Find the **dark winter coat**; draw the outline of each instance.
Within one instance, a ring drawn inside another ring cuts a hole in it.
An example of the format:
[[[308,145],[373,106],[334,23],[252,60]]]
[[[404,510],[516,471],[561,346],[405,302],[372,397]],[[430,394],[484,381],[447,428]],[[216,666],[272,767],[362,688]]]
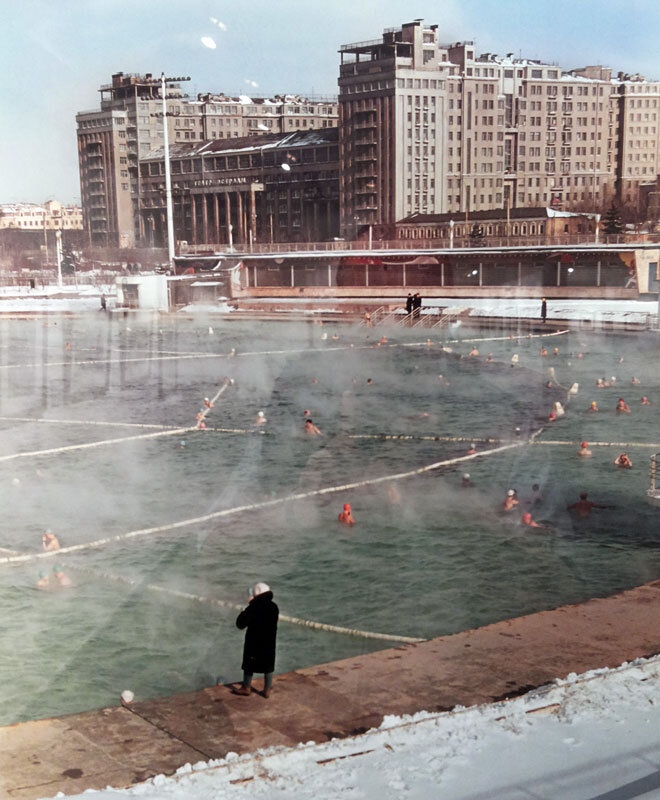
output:
[[[269,591],[255,597],[250,603],[238,616],[236,624],[240,630],[247,628],[244,646],[242,668],[246,673],[268,673],[274,671],[275,659],[277,625],[279,613],[278,607],[273,601],[273,593]]]

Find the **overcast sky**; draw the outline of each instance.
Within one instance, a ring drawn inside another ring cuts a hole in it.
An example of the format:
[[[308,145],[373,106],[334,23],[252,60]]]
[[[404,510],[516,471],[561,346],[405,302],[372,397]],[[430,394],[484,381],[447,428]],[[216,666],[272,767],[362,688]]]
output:
[[[416,17],[439,26],[440,41],[476,39],[477,52],[513,53],[557,63],[565,69],[601,62],[615,69],[660,78],[660,1],[651,0],[419,0],[416,4],[397,0],[185,0],[1,0],[0,49],[6,65],[0,96],[0,202],[42,202],[52,197],[66,202],[79,201],[79,187],[74,113],[99,106],[98,87],[117,71],[191,76],[190,90],[261,94],[291,92],[335,95],[340,44],[378,38],[384,28],[397,26]],[[202,45],[201,37],[211,37],[217,45],[213,50]]]

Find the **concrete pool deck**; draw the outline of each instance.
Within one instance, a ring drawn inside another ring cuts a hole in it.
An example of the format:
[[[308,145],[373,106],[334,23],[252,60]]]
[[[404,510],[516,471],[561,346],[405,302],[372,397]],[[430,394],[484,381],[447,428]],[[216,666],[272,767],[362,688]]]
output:
[[[499,622],[477,629],[278,675],[268,701],[255,692],[250,698],[233,695],[228,686],[220,685],[197,691],[132,704],[130,710],[121,706],[56,718],[27,722],[0,728],[0,797],[30,799],[54,796],[59,791],[72,795],[91,788],[126,787],[161,773],[171,773],[184,764],[224,757],[228,752],[248,753],[261,748],[356,735],[379,725],[386,714],[411,714],[421,710],[436,711],[491,702],[518,695],[570,673],[615,666],[633,659],[660,653],[660,580],[607,597]]]

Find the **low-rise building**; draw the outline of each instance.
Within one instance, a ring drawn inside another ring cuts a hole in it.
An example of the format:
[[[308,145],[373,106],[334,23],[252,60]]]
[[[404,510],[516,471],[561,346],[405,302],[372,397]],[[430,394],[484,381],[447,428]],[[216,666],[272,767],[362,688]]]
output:
[[[575,244],[593,242],[596,235],[597,220],[595,214],[560,211],[545,207],[527,207],[529,208],[494,209],[469,213],[456,213],[432,214],[414,213],[391,226],[383,225],[374,226],[373,235],[378,239],[407,240],[423,246],[423,242],[432,242],[435,247],[460,246],[474,246],[495,244],[510,245]]]
[[[82,208],[74,205],[66,206],[52,199],[41,205],[32,203],[6,204],[0,204],[0,229],[26,230],[30,231],[57,230],[82,230],[83,226],[82,217]]]

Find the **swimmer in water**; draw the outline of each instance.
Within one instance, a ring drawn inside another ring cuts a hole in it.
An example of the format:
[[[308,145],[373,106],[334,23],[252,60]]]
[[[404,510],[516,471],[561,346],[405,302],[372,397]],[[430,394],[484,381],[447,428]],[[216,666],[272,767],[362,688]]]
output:
[[[309,417],[310,416],[310,412],[309,410],[305,410],[304,409],[303,414],[305,417]]]
[[[641,400],[641,404],[644,405],[649,405],[651,404],[647,397],[645,396],[643,396]]]
[[[383,344],[388,343],[388,340],[386,336],[384,335],[382,335],[378,343],[379,344]]]
[[[493,362],[493,355],[494,354],[490,353],[486,356],[485,363],[489,363]]]
[[[48,529],[42,536],[42,546],[43,550],[47,552],[59,550],[61,546],[58,540],[53,533]]]
[[[373,382],[372,378],[368,378],[366,382],[369,385],[371,385]]]
[[[466,455],[473,455],[477,453],[476,446],[475,448],[475,443],[471,443]]]
[[[634,385],[640,384],[641,383],[640,380],[633,376],[631,380],[631,383]]]
[[[197,429],[201,430],[205,430],[206,428],[206,424],[204,419],[202,419],[198,422],[197,427]]]
[[[592,451],[588,448],[588,444],[585,440],[581,444],[580,450],[578,452],[578,456],[585,457],[592,457]]]
[[[511,362],[511,366],[517,366],[519,362],[519,357],[517,353],[512,355]]]
[[[354,525],[355,521],[352,515],[351,508],[350,504],[346,503],[343,506],[343,510],[338,516],[338,521],[343,524],[350,525]]]
[[[214,407],[214,404],[210,401],[208,397],[205,397],[204,400],[204,407],[210,409]]]
[[[53,569],[53,573],[58,585],[63,588],[69,588],[73,585],[71,579],[65,574],[60,566],[56,565]]]
[[[551,411],[548,417],[548,421],[551,422],[553,422],[557,420],[557,414],[554,412],[556,411]]]
[[[613,463],[618,467],[628,469],[632,469],[632,463],[630,459],[626,453],[620,453],[615,459]]]
[[[515,490],[509,489],[506,497],[502,504],[502,508],[504,512],[510,512],[514,510],[519,505],[519,501],[515,498]]]
[[[331,340],[339,340],[339,336],[337,334],[333,334],[331,338],[333,339]]]
[[[592,412],[597,413],[599,410],[596,401],[592,401],[589,408],[587,410],[588,412]]]
[[[522,515],[522,519],[521,521],[523,525],[530,527],[542,529],[547,529],[547,526],[542,525],[532,520],[532,516],[530,512],[526,512]]]
[[[623,413],[631,413],[630,408],[623,398],[619,398],[616,408],[616,412]]]
[[[470,475],[469,473],[466,473],[462,475],[461,486],[463,488],[474,488],[474,484],[471,482]]]
[[[259,411],[255,420],[254,424],[260,426],[266,424],[267,420],[263,411]]]
[[[540,348],[539,355],[542,357],[546,357],[548,353],[547,349],[543,346]]]
[[[557,347],[556,346],[553,350],[553,355],[556,356],[559,354],[559,348]]]
[[[582,359],[583,357],[582,351],[581,353],[580,351],[577,355],[578,360],[579,359]]]
[[[305,422],[305,428],[304,426],[305,433],[309,435],[322,436],[322,432],[318,428],[318,427],[313,424],[312,418],[307,418]]]
[[[49,587],[49,578],[48,574],[44,571],[40,571],[38,580],[36,581],[35,588],[42,590],[47,590]]]
[[[468,354],[469,357],[472,357],[479,356],[479,351],[476,346],[472,348],[472,349]]]
[[[580,500],[575,503],[568,506],[566,510],[575,510],[580,518],[587,518],[593,508],[602,509],[610,509],[615,507],[613,506],[605,505],[601,505],[588,500],[586,491],[585,492],[580,493]]]
[[[615,376],[611,376],[609,385],[612,386],[614,386],[617,380]]]

